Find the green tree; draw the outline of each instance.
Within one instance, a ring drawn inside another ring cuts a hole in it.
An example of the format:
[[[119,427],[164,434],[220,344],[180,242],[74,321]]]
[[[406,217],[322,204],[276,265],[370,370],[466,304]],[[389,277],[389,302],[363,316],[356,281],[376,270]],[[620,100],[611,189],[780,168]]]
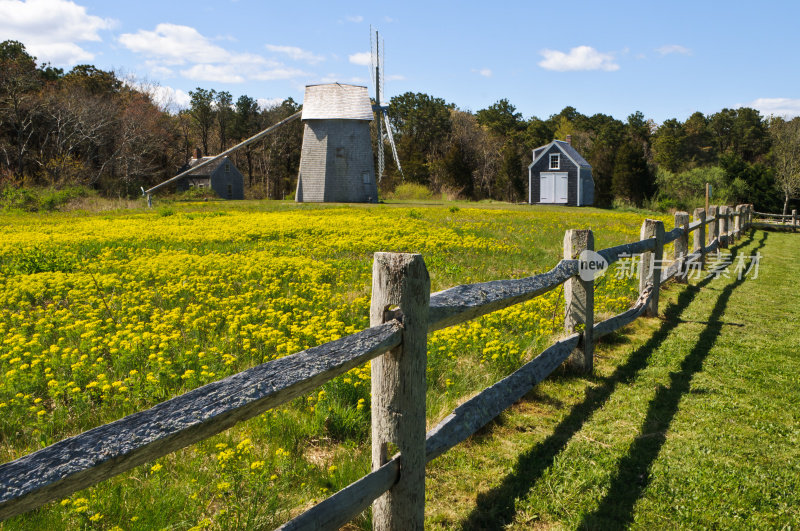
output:
[[[614,195],[618,198],[626,200],[640,206],[643,202],[653,191],[653,180],[640,146],[635,141],[628,139],[619,148],[616,154],[612,184]]]
[[[232,125],[234,112],[232,108],[233,104],[232,95],[226,91],[221,91],[216,94],[216,115],[219,132],[219,152],[221,153],[227,148],[228,134]]]
[[[435,98],[423,93],[414,93],[408,92],[390,99],[389,114],[390,120],[396,133],[395,138],[405,176],[411,181],[426,185],[430,185],[430,172],[431,166],[439,156],[451,130],[450,111],[453,107],[440,98]]]
[[[214,124],[214,105],[216,93],[213,89],[209,90],[203,89],[198,87],[193,91],[188,92],[191,98],[190,103],[189,113],[192,118],[201,140],[204,155],[209,155],[209,139],[212,128]]]
[[[524,129],[524,124],[521,113],[516,112],[515,106],[509,103],[508,99],[501,99],[487,108],[479,110],[475,115],[479,124],[487,128],[494,134],[505,137],[520,132]]]
[[[657,164],[671,172],[676,173],[682,169],[684,164],[684,132],[682,124],[677,119],[668,119],[657,129],[653,143],[654,159]]]

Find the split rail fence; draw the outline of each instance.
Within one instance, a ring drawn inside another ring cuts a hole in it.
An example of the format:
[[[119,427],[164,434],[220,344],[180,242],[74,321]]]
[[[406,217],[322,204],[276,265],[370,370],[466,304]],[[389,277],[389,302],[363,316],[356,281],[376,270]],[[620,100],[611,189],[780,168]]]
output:
[[[778,214],[754,212],[753,227],[758,228],[772,230],[782,230],[796,232],[800,227],[800,220],[796,209],[789,214]]]
[[[148,409],[59,442],[0,466],[0,520],[24,513],[221,432],[236,424],[309,392],[338,375],[372,359],[372,472],[283,525],[280,529],[337,529],[373,504],[374,529],[423,529],[426,463],[463,441],[520,399],[564,362],[575,372],[592,372],[594,342],[643,315],[657,316],[660,285],[671,279],[685,278],[689,264],[703,264],[707,255],[729,245],[753,224],[753,205],[740,205],[735,208],[723,206],[695,210],[692,223],[687,212],[675,213],[675,228],[667,232],[661,221],[645,219],[638,241],[597,251],[609,265],[625,257],[639,255],[639,298],[628,311],[594,324],[594,280],[582,280],[579,272],[588,263],[578,259],[583,250],[594,250],[594,237],[590,230],[567,230],[564,241],[564,258],[551,271],[527,278],[463,285],[431,294],[429,277],[421,254],[375,253],[369,328],[358,333],[269,362],[193,390]],[[518,370],[462,404],[426,434],[425,414],[427,334],[540,296],[564,283],[566,335]],[[673,262],[667,267],[662,267],[664,245],[675,241]],[[390,443],[398,449],[397,455],[389,456]],[[694,234],[692,252],[689,248],[689,234]]]

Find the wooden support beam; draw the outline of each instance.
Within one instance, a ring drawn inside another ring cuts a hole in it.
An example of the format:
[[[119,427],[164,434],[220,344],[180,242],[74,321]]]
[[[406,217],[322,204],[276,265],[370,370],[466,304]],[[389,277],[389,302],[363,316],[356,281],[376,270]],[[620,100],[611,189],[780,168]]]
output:
[[[397,446],[400,455],[401,473],[397,484],[373,502],[373,529],[391,531],[422,530],[424,523],[425,493],[426,384],[427,338],[430,291],[430,278],[421,254],[375,253],[374,258],[370,326],[377,326],[397,315],[396,306],[403,324],[403,339],[400,346],[373,360],[371,367],[372,419],[372,467],[375,472],[388,462],[389,443]]]
[[[582,329],[579,343],[567,360],[567,366],[573,371],[584,374],[591,374],[593,370],[593,360],[594,282],[593,278],[586,280],[580,276],[575,276],[566,281],[564,285],[565,311],[565,331],[570,334]],[[594,238],[591,230],[567,230],[564,237],[563,246],[564,259],[573,260],[580,260],[581,253],[586,250],[594,251]]]

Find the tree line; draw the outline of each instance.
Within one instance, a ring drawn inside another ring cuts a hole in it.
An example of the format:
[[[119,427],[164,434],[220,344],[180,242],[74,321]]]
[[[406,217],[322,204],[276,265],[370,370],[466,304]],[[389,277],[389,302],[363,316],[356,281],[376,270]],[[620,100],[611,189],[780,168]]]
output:
[[[787,210],[800,193],[800,117],[789,120],[763,116],[753,108],[725,109],[707,116],[697,111],[684,122],[672,118],[658,125],[637,111],[622,121],[606,114],[583,115],[571,106],[547,118],[524,118],[506,98],[473,113],[429,94],[409,92],[390,98],[389,114],[405,179],[448,197],[474,200],[491,199],[515,202],[527,200],[528,167],[534,148],[571,136],[572,144],[592,166],[598,206],[626,205],[686,209],[696,205],[708,181],[718,202],[750,202],[767,211]],[[243,95],[234,101],[230,92],[196,88],[186,109],[170,114],[156,98],[154,88],[127,82],[115,73],[80,64],[67,72],[46,64],[38,65],[21,42],[0,42],[0,178],[3,186],[89,186],[108,195],[131,196],[176,174],[198,146],[206,154],[218,153],[298,111],[302,107],[291,98],[263,109],[252,96]],[[245,176],[249,198],[285,198],[294,192],[302,142],[302,124],[295,121],[233,156]],[[380,187],[383,194],[390,191],[402,180],[397,168],[389,163]]]

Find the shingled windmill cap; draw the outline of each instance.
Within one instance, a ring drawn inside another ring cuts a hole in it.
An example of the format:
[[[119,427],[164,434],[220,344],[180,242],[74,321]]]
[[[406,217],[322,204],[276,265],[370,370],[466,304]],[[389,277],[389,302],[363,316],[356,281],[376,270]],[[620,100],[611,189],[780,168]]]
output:
[[[342,119],[371,121],[373,117],[373,111],[368,92],[366,86],[333,83],[329,84],[308,85],[305,89],[302,116],[302,120],[331,119]]]

